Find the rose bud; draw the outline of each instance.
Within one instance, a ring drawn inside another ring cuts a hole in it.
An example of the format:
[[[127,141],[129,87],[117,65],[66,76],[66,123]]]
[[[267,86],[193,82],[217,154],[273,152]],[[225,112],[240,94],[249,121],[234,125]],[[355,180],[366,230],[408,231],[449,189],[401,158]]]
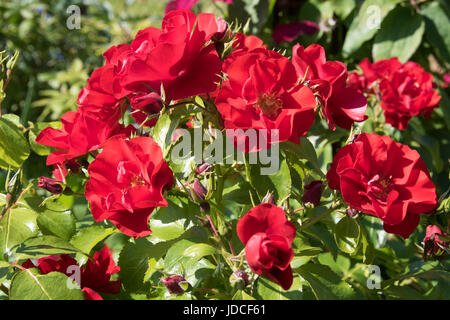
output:
[[[210,212],[210,206],[208,202],[202,202],[200,205],[200,209],[203,213],[207,213],[206,214]]]
[[[204,173],[208,172],[211,167],[211,164],[205,162],[197,166],[196,170],[195,168],[195,173],[198,175],[204,174]]]
[[[267,192],[267,193],[262,200],[261,203],[267,203],[275,205],[274,197],[272,192]]]
[[[315,180],[310,183],[304,187],[304,193],[302,199],[303,203],[311,203],[315,206],[319,206],[320,200],[322,194],[322,190],[323,182],[319,180]]]
[[[222,18],[218,17],[217,24],[218,30],[211,38],[212,41],[225,43],[230,41],[231,39],[232,33],[227,22]]]
[[[431,254],[435,254],[439,251],[440,247],[439,245],[444,246],[442,247],[447,247],[449,243],[444,241],[440,239],[438,235],[447,236],[449,236],[444,233],[435,225],[429,225],[426,230],[426,235],[423,241],[424,245],[424,255]]]
[[[185,278],[181,276],[178,275],[174,275],[166,278],[160,278],[160,280],[168,290],[171,294],[181,294],[187,289],[186,284],[188,284]]]
[[[58,194],[62,193],[64,189],[64,184],[59,181],[42,176],[39,181],[37,187],[42,188],[54,194]]]
[[[358,210],[352,208],[348,208],[347,211],[347,215],[351,218],[355,217],[359,212]]]
[[[230,282],[233,283],[237,282],[238,283],[243,285],[243,289],[244,288],[249,284],[249,279],[248,274],[244,271],[240,270],[236,270],[230,277]]]
[[[206,188],[202,185],[199,179],[195,178],[194,180],[193,189],[192,195],[193,195],[194,200],[200,201],[201,200],[205,200],[205,198],[208,192]]]

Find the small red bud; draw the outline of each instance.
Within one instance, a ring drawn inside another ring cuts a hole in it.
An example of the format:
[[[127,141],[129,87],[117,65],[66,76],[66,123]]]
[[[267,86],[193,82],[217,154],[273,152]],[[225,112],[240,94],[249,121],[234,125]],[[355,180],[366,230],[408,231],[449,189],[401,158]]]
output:
[[[168,290],[171,294],[182,294],[185,290],[180,286],[180,282],[186,282],[186,279],[183,277],[178,275],[174,275],[166,278],[160,278],[160,280]]]
[[[63,184],[59,181],[45,177],[41,177],[38,183],[37,187],[42,188],[54,194],[58,194],[62,193],[64,189]]]
[[[319,206],[320,200],[322,194],[322,190],[323,182],[319,180],[315,180],[310,183],[304,187],[304,193],[302,199],[303,203],[311,203],[315,206]]]

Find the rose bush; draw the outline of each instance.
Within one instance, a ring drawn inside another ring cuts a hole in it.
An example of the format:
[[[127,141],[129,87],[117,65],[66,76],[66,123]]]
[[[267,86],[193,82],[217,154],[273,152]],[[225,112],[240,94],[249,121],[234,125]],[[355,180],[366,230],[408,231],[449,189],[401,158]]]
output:
[[[0,299],[161,299],[211,300],[224,299],[448,299],[449,154],[448,59],[445,42],[446,5],[439,1],[385,5],[381,27],[365,31],[360,22],[367,21],[366,8],[371,2],[276,1],[243,6],[241,1],[199,1],[127,1],[126,7],[106,6],[107,14],[99,25],[92,4],[85,8],[90,27],[112,23],[104,32],[110,37],[86,54],[80,43],[80,61],[64,72],[45,74],[38,68],[39,75],[28,76],[26,72],[47,59],[75,59],[65,44],[42,56],[38,50],[30,56],[23,42],[14,40],[24,32],[12,32],[11,43],[22,49],[25,59],[0,51],[0,179]],[[374,265],[382,272],[380,286],[373,290],[368,281]],[[54,84],[77,74],[84,78],[71,88]],[[32,79],[23,97],[16,90],[15,79]],[[148,8],[158,7],[161,18],[148,19]],[[21,20],[12,13],[6,29]],[[395,21],[403,21],[408,28],[395,29]],[[34,100],[34,82],[39,87],[39,100]],[[53,20],[35,19],[41,24]],[[60,107],[69,98],[72,104]]]

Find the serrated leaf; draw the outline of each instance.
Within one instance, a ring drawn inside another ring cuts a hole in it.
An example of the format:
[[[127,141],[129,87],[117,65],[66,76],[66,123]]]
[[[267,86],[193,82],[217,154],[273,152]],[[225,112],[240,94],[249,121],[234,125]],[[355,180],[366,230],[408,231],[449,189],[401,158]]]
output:
[[[0,168],[8,169],[9,168],[16,169],[20,167],[24,161],[28,158],[30,153],[30,149],[27,141],[21,131],[16,124],[6,119],[4,116],[0,118]]]
[[[302,300],[303,298],[302,289],[303,285],[301,279],[298,277],[294,277],[292,286],[289,290],[284,290],[281,286],[262,277],[259,277],[257,281],[256,290],[255,296],[259,299],[268,300]]]
[[[150,219],[150,227],[153,236],[163,240],[171,240],[179,237],[188,229],[193,226],[193,212],[200,212],[199,207],[195,204],[189,201],[180,199],[173,197],[167,197],[168,207],[162,207],[157,209],[152,215]]]
[[[199,259],[205,256],[207,256],[213,254],[217,252],[216,248],[210,245],[203,243],[199,243],[191,246],[185,249],[182,255],[185,257],[189,257],[195,259]]]
[[[37,223],[42,233],[46,235],[53,235],[59,237],[63,239],[68,240],[75,234],[76,228],[75,219],[70,211],[60,211],[46,210],[39,214],[37,218]]]
[[[25,260],[31,258],[37,259],[48,256],[52,255],[67,254],[72,254],[81,252],[67,241],[63,239],[54,236],[48,235],[38,237],[29,239],[23,242],[17,249],[15,258],[19,260]]]
[[[314,294],[318,300],[329,300],[348,299],[352,299],[355,297],[355,293],[351,286],[346,282],[341,280],[341,278],[328,267],[323,265],[309,263],[298,268],[294,270],[301,274],[299,275],[308,282]]]
[[[80,230],[77,234],[73,236],[70,242],[73,246],[77,248],[84,253],[89,254],[94,247],[100,242],[110,235],[115,232],[115,228],[106,228],[99,226],[91,226]]]
[[[33,274],[28,268],[27,270],[20,271],[13,277],[10,288],[10,299],[13,300],[84,300],[84,296],[80,288],[69,288],[68,283],[72,283],[70,279],[62,273],[58,272],[51,272],[45,275]]]
[[[336,225],[334,229],[334,235],[336,243],[339,249],[346,253],[350,254],[354,254],[357,252],[360,241],[360,228],[357,222],[353,219],[345,215]]]
[[[172,242],[162,242],[154,244],[143,238],[139,238],[135,243],[128,243],[121,252],[119,258],[119,262],[120,270],[119,275],[125,288],[129,292],[145,292],[145,291],[149,284],[144,284],[144,280],[150,265],[148,261],[152,260],[157,261],[166,253]]]
[[[37,235],[39,230],[36,222],[37,214],[36,212],[28,208],[19,206],[9,210],[7,210],[0,223],[0,256],[8,255],[20,244],[27,239]]]

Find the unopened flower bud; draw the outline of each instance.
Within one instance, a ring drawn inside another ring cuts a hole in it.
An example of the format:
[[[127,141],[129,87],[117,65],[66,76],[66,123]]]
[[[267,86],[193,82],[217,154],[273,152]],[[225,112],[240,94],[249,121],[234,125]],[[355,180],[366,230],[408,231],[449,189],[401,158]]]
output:
[[[244,271],[240,270],[236,270],[230,277],[230,281],[233,285],[233,283],[238,283],[238,285],[241,285],[242,289],[246,287],[249,283],[249,279],[248,274]]]
[[[197,166],[196,170],[195,168],[195,173],[198,175],[204,174],[204,173],[208,172],[211,167],[211,164],[205,162]]]
[[[184,277],[183,277],[179,275],[175,275],[165,278],[160,278],[160,280],[168,290],[171,294],[182,294],[187,289],[189,285]]]
[[[195,178],[194,180],[193,189],[193,196],[195,200],[200,201],[205,200],[205,198],[208,192],[206,188],[202,185],[199,179]]]
[[[311,203],[315,206],[319,206],[320,200],[322,194],[322,190],[323,182],[319,180],[315,180],[310,183],[304,187],[304,193],[302,199],[303,203]]]
[[[200,205],[200,209],[203,213],[208,214],[210,211],[210,207],[209,203],[205,201],[206,202],[202,202]]]
[[[224,43],[229,42],[232,38],[232,33],[228,24],[224,19],[219,17],[217,21],[217,23],[218,31],[210,38],[215,42],[220,42]]]
[[[355,217],[359,212],[358,210],[352,208],[348,208],[347,211],[347,215],[351,218]]]
[[[21,189],[21,183],[20,174],[20,170],[18,170],[11,179],[7,182],[6,189],[7,193],[12,194],[10,195],[14,198],[17,196]]]
[[[64,190],[64,186],[62,182],[50,178],[44,177],[42,176],[39,181],[37,185],[37,187],[42,188],[48,191],[53,194],[59,194],[63,192]]]
[[[275,205],[275,202],[274,197],[272,192],[267,192],[267,193],[262,200],[261,203],[266,203]]]

